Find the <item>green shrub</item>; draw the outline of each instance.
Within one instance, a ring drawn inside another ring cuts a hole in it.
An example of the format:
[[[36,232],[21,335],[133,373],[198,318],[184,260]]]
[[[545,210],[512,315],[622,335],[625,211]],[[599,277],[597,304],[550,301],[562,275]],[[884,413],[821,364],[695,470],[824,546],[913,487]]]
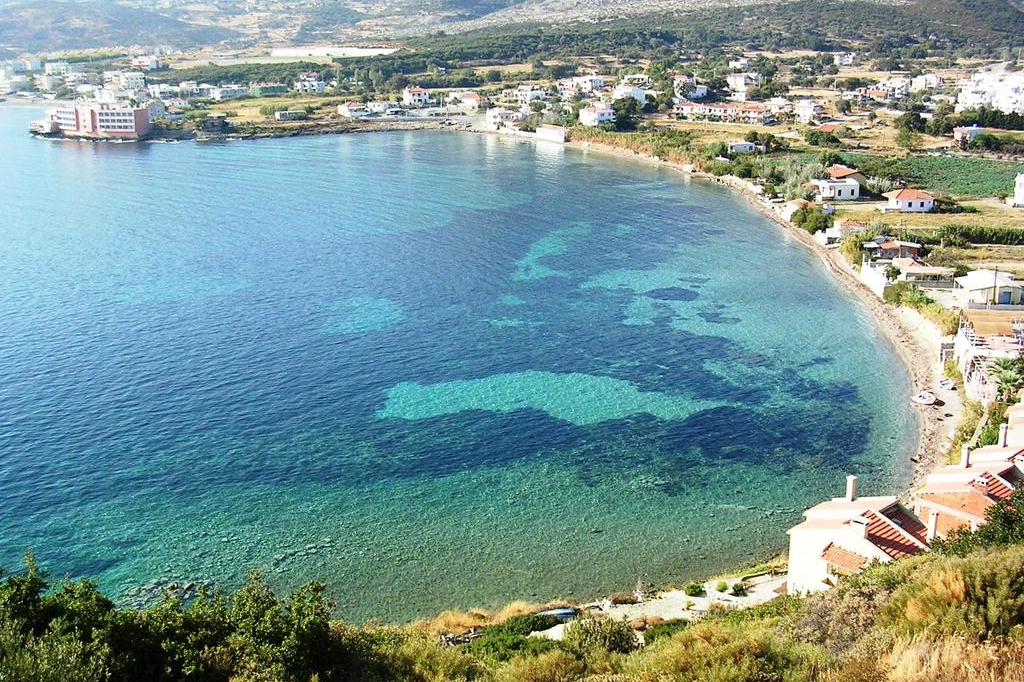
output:
[[[564,650],[556,649],[531,657],[513,659],[498,669],[494,677],[496,682],[569,682],[582,676],[585,670],[585,664]]]
[[[516,634],[496,628],[486,628],[482,634],[461,647],[465,653],[479,658],[500,662],[506,661],[518,656],[539,654],[556,647],[555,643],[550,640],[538,638],[534,638]]]
[[[649,645],[660,639],[669,638],[691,625],[690,621],[683,619],[671,619],[649,627],[644,632],[644,637],[645,645]]]
[[[566,649],[582,657],[587,657],[603,653],[628,653],[637,648],[638,642],[634,632],[628,623],[609,619],[589,617],[582,617],[574,620],[566,628],[562,642]]]
[[[1007,636],[1024,625],[1024,547],[1015,546],[1001,550],[977,554],[963,558],[954,558],[929,566],[909,584],[896,592],[885,612],[886,618],[898,631],[913,634],[926,631],[933,635],[960,635],[980,640]],[[1017,530],[1007,525],[1003,530],[1010,534],[1003,540],[1015,544],[1021,543],[1024,530],[1020,513],[1011,518],[1014,525],[1021,524]],[[989,521],[979,531],[1001,522],[990,515]],[[1016,495],[1018,504],[1024,503],[1024,495]]]
[[[683,590],[686,595],[692,597],[703,596],[706,592],[703,584],[694,582],[693,582],[686,585]]]
[[[716,591],[720,592],[726,592],[729,588],[727,581],[723,580],[719,580],[716,585]]]
[[[737,582],[733,584],[733,585],[729,593],[733,596],[739,597],[746,596],[747,592],[746,586],[741,582]]]

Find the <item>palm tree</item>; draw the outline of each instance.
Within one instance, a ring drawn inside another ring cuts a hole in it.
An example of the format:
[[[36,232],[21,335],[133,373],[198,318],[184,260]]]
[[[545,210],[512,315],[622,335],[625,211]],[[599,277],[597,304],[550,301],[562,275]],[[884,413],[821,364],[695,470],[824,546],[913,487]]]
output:
[[[1021,370],[1020,358],[998,358],[990,365],[990,374],[997,384],[1000,398],[1003,402],[1009,402],[1024,386],[1024,374]]]

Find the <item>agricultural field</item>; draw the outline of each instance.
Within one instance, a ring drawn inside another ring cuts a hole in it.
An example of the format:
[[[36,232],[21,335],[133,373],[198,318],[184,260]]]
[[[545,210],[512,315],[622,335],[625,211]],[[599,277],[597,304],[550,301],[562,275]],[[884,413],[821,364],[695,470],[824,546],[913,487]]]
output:
[[[845,156],[852,165],[865,168],[869,174],[877,174],[874,167],[881,163],[887,175],[899,177],[914,185],[919,186],[932,192],[957,198],[981,198],[1012,192],[1016,175],[1024,171],[1024,163],[990,159],[953,156],[909,156],[897,159],[880,160],[876,157],[864,155],[851,154]]]

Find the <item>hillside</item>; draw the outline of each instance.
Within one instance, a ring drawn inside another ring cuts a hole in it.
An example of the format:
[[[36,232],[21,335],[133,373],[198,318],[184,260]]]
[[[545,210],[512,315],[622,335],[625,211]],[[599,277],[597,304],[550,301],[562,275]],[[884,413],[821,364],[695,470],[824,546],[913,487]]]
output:
[[[236,32],[225,28],[185,23],[147,9],[135,8],[111,2],[83,2],[75,0],[19,0],[4,4],[0,13],[0,47],[17,52],[83,48],[122,45],[147,44],[164,44],[182,47],[215,43],[238,36]]]
[[[607,31],[668,32],[670,41],[689,47],[736,45],[774,47],[813,47],[855,41],[870,43],[889,38],[893,44],[942,41],[961,46],[1019,45],[1024,31],[1024,14],[1014,0],[854,0],[837,4],[808,0],[649,0],[437,0],[366,3],[359,0],[224,0],[215,4],[181,3],[176,0],[0,0],[0,46],[32,51],[139,44],[185,47],[237,38],[250,45],[399,39],[415,41],[429,35],[431,40],[456,34],[509,35],[556,30],[558,34],[593,34]],[[634,47],[643,48],[650,44],[633,40]]]

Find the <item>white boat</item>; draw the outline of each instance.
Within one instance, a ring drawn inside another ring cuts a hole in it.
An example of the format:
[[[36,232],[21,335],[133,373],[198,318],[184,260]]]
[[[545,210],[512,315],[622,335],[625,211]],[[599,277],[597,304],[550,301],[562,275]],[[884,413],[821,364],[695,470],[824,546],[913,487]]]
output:
[[[932,393],[928,391],[921,391],[910,398],[912,402],[923,405],[933,405],[936,401],[936,396]]]

